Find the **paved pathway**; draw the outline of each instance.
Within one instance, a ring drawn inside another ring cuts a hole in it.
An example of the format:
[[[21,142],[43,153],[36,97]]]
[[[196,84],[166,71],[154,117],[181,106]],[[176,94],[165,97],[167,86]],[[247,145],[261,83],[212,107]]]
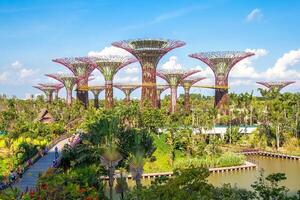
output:
[[[20,181],[13,186],[16,187],[23,191],[28,187],[29,188],[34,187],[37,181],[39,174],[45,171],[50,167],[52,166],[53,161],[55,157],[55,149],[56,145],[58,147],[58,151],[60,154],[61,156],[61,152],[64,146],[64,145],[68,143],[68,138],[57,143],[53,148],[49,150],[48,154],[43,157],[42,157],[27,170],[23,175],[22,179],[18,180]]]

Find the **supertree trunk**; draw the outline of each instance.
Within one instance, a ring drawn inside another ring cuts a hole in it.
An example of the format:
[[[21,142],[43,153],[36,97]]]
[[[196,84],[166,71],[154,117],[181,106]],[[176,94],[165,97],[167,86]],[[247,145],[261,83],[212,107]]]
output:
[[[149,100],[150,105],[155,108],[157,107],[157,103],[156,84],[156,66],[149,62],[148,63],[143,65],[142,72],[142,85],[143,83],[142,92],[142,98],[141,96],[142,101],[142,105],[145,105]]]
[[[53,97],[53,91],[49,92],[49,93],[47,97],[47,101],[50,103],[52,103]]]
[[[99,107],[99,94],[100,93],[94,95],[94,106],[97,110]]]
[[[184,88],[184,105],[185,113],[190,113],[190,95],[189,91],[190,93],[190,88]]]
[[[171,89],[171,106],[170,111],[171,113],[175,113],[176,111],[177,96],[177,87],[172,86]]]
[[[161,102],[160,95],[158,95],[157,98],[157,108],[161,108]]]
[[[112,108],[114,103],[113,100],[113,86],[112,81],[106,81],[105,84],[105,108],[108,109]]]
[[[224,89],[220,88],[215,90],[215,106],[221,113],[228,114],[229,112],[228,108],[229,102],[228,89]],[[216,77],[215,85],[218,86],[227,87],[228,85],[228,78],[218,77]]]
[[[69,107],[72,103],[72,89],[67,89],[67,94],[66,98],[67,104]]]
[[[126,94],[125,98],[125,102],[128,103],[130,102],[130,94]]]
[[[82,79],[82,80],[78,82],[77,87],[77,94],[76,92],[77,99],[83,103],[86,108],[88,105],[88,91],[86,91],[80,90],[80,87],[85,86],[89,85],[88,84],[88,79],[86,78],[87,79]]]
[[[58,100],[59,96],[58,97],[59,93],[59,90],[56,90],[55,93],[55,100]]]

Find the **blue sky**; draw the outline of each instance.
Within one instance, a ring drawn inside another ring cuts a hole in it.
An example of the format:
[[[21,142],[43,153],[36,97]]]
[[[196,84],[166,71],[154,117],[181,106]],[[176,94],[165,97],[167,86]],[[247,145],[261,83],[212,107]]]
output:
[[[54,58],[64,57],[87,56],[91,51],[100,52],[105,48],[110,49],[111,42],[125,39],[140,38],[163,38],[183,40],[187,43],[184,47],[171,51],[160,62],[157,68],[170,68],[174,67],[186,69],[193,68],[203,69],[202,75],[209,78],[201,84],[213,84],[214,80],[210,71],[204,63],[188,57],[188,54],[201,51],[230,50],[245,50],[254,52],[258,55],[245,61],[232,70],[230,78],[230,91],[238,93],[242,91],[256,91],[257,87],[254,81],[279,79],[284,80],[299,80],[296,84],[288,86],[285,90],[293,92],[300,91],[300,30],[299,26],[300,16],[300,1],[288,0],[283,1],[239,0],[213,0],[205,1],[153,0],[143,1],[133,0],[129,1],[79,0],[0,0],[0,92],[24,98],[30,94],[35,94],[40,92],[30,86],[40,82],[50,82],[42,74],[68,70],[63,67],[50,61]],[[136,64],[120,71],[116,78],[117,82],[140,82],[140,66]],[[103,79],[99,72],[95,72],[96,78],[92,84],[102,83]],[[193,92],[200,92],[206,94],[213,94],[213,90],[203,89],[193,89]],[[116,97],[122,97],[121,91],[116,90]],[[140,91],[136,91],[133,96],[138,97]]]

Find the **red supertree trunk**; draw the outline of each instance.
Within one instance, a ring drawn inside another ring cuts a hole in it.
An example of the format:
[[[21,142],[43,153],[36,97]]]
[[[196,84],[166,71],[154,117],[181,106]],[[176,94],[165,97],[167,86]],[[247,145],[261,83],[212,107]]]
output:
[[[142,65],[142,95],[141,97],[142,101],[142,105],[144,105],[148,100],[151,106],[155,108],[157,107],[157,102],[156,83],[156,68],[154,64],[148,62],[147,64]]]
[[[97,110],[99,107],[99,94],[95,95],[94,96],[94,106]]]
[[[186,113],[190,113],[190,92],[189,94],[190,88],[184,88],[184,105],[185,111]]]
[[[177,95],[177,87],[175,86],[171,86],[171,104],[170,111],[171,113],[175,113],[176,111]]]
[[[80,90],[80,87],[87,86],[88,84],[88,78],[83,78],[85,79],[80,80],[77,85],[77,99],[81,101],[84,105],[86,108],[88,104],[88,91],[86,91]]]
[[[112,81],[106,81],[105,84],[105,108],[108,109],[112,108],[114,103],[113,100],[113,86]]]
[[[228,89],[227,89],[217,88],[219,89],[215,89],[215,107],[220,111],[223,113],[228,113],[229,98],[228,93]],[[216,86],[227,87],[228,87],[228,77],[224,77],[218,76],[220,77],[216,77],[215,84]]]

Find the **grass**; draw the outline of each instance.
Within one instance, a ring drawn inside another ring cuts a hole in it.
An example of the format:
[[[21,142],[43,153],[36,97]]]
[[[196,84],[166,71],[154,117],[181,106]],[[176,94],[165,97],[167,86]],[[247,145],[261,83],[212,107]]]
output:
[[[174,168],[183,168],[188,167],[192,165],[196,166],[215,167],[224,167],[241,165],[245,162],[245,158],[243,155],[239,155],[229,152],[224,153],[218,156],[204,156],[197,158],[189,158],[182,153],[183,152],[176,151],[176,154],[174,164]],[[166,142],[166,135],[164,134],[159,137],[154,134],[154,143],[157,148],[153,155],[157,159],[153,162],[149,161],[145,163],[144,168],[144,173],[167,172],[173,171],[173,167],[169,164],[170,158],[170,146]]]
[[[170,149],[169,145],[165,142],[166,140],[166,135],[164,134],[162,135],[159,136],[159,137],[155,135],[152,137],[156,138],[154,140],[154,144],[157,148],[153,155],[155,158],[156,156],[156,161],[152,162],[146,162],[144,168],[145,173],[162,172],[167,172],[172,171],[172,168],[169,163],[169,153]]]

